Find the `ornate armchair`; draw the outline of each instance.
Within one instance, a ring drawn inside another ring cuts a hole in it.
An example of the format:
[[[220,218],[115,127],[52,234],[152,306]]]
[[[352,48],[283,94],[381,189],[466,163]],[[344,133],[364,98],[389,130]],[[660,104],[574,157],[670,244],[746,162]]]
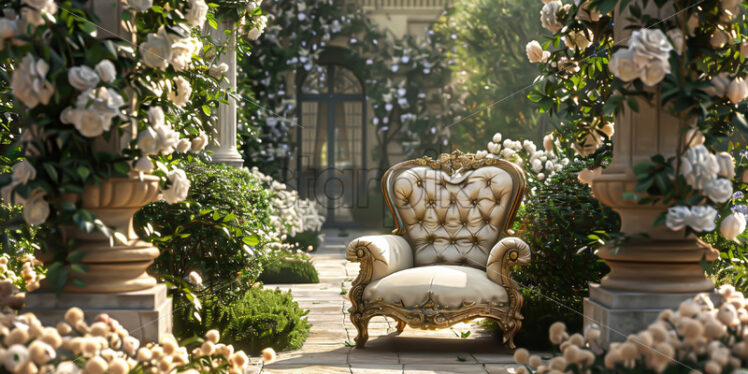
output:
[[[392,235],[378,235],[361,237],[351,242],[346,249],[347,260],[360,263],[360,271],[349,293],[352,306],[349,310],[352,322],[357,329],[356,346],[362,348],[368,339],[368,321],[375,316],[388,316],[398,321],[397,329],[400,333],[407,326],[424,329],[438,329],[479,317],[496,319],[504,331],[503,342],[514,348],[513,337],[522,325],[521,307],[524,299],[511,275],[514,266],[528,264],[531,257],[529,246],[519,238],[511,237],[510,228],[526,188],[525,178],[521,169],[506,161],[489,158],[478,159],[473,154],[442,154],[439,159],[423,158],[397,164],[385,173],[382,183],[385,199],[398,226]]]

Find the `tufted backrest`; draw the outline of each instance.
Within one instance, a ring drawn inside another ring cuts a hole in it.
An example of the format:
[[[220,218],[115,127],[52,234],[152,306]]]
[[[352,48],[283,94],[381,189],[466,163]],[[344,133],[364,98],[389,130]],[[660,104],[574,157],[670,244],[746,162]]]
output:
[[[407,239],[414,251],[415,266],[438,264],[458,264],[484,269],[491,248],[507,233],[525,190],[524,176],[521,170],[512,164],[501,160],[487,158],[477,159],[472,155],[455,153],[451,155],[442,155],[438,161],[427,158],[401,163],[388,170],[383,181],[385,195],[398,227],[395,233],[402,235]]]

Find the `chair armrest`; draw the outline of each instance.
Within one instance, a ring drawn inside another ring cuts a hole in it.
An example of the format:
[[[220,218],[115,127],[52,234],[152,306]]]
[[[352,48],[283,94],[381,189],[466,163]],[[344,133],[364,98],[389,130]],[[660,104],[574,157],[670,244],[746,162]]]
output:
[[[529,263],[531,259],[531,251],[528,245],[521,239],[514,237],[505,237],[498,242],[491,250],[488,257],[486,269],[488,278],[497,283],[505,287],[512,288],[516,288],[516,285],[511,277],[513,266],[518,265],[525,265]]]
[[[361,237],[351,242],[346,249],[346,259],[352,262],[361,262],[361,268],[358,277],[353,283],[364,285],[398,271],[413,267],[413,255],[412,250],[407,240],[400,236],[394,235],[374,235]]]

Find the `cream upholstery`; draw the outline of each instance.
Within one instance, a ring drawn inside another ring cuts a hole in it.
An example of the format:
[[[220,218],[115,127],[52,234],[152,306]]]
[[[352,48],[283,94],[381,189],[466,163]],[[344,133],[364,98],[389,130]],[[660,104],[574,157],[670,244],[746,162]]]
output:
[[[505,224],[506,214],[512,199],[513,185],[512,177],[503,169],[493,165],[451,176],[444,171],[424,166],[408,169],[398,174],[391,175],[388,184],[392,185],[390,204],[394,207],[405,230],[405,235],[415,252],[415,266],[437,264],[459,264],[485,269],[489,252],[498,239],[499,235]]]
[[[368,248],[371,252],[373,259],[373,267],[372,280],[380,279],[392,273],[405,269],[413,267],[413,254],[409,244],[403,237],[395,235],[376,235],[361,237],[355,240],[348,245],[348,251],[355,251],[360,248]],[[356,255],[350,253],[348,255]]]
[[[408,308],[418,308],[432,300],[438,308],[448,307],[454,309],[466,305],[484,304],[489,305],[503,305],[508,301],[507,292],[503,287],[489,279],[484,271],[471,267],[447,265],[432,265],[412,268],[396,272],[369,284],[364,290],[364,301],[382,301],[393,304],[400,304]]]
[[[504,331],[503,341],[513,347],[513,337],[522,325],[521,307],[524,298],[510,275],[515,265],[529,264],[531,253],[527,244],[511,235],[509,230],[526,188],[523,171],[515,165],[504,161],[455,152],[435,160],[424,158],[400,163],[387,171],[383,181],[384,196],[397,225],[394,235],[365,236],[350,243],[346,250],[347,260],[361,262],[360,271],[349,292],[351,321],[359,332],[355,340],[358,347],[362,347],[368,339],[368,322],[373,316],[382,315],[395,318],[399,332],[407,325],[422,329],[444,328],[458,322],[484,317],[496,319]]]

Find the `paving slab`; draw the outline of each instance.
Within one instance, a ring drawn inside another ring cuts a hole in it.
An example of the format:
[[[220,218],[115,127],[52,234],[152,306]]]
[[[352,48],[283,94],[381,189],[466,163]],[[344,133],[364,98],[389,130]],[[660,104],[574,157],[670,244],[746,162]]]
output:
[[[405,365],[404,366],[404,374],[453,374],[451,373],[459,374],[486,374],[487,372],[482,364],[473,364],[461,365],[455,364],[423,365]]]

